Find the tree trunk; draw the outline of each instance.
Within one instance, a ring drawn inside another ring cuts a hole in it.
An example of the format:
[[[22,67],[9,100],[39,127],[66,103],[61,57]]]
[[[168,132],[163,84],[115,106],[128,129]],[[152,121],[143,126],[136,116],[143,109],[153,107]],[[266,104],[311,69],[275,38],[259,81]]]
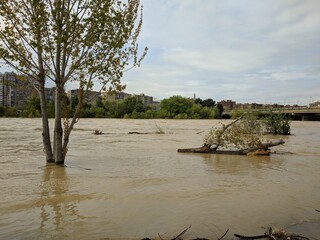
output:
[[[47,104],[45,90],[44,86],[43,85],[39,91],[40,103],[41,108],[42,128],[42,135],[44,150],[46,157],[46,162],[49,163],[54,163],[54,159],[52,149],[50,137],[49,123],[48,119],[47,108]]]
[[[64,133],[63,150],[63,155],[64,159],[65,159],[68,149],[69,138],[72,130],[74,126],[74,125],[78,120],[78,118],[80,114],[81,109],[82,101],[80,101],[77,106],[74,114],[70,124],[67,130],[66,128]]]
[[[56,87],[55,96],[55,118],[54,137],[54,155],[55,163],[63,165],[65,160],[64,157],[62,145],[63,142],[63,138],[62,120],[62,103],[63,91],[63,87],[59,86]]]
[[[253,153],[260,150],[266,150],[270,148],[271,147],[272,147],[284,144],[285,143],[283,139],[278,140],[273,142],[262,143],[262,145],[258,147],[253,148],[245,149],[242,151],[246,154],[251,153]]]
[[[218,150],[215,148],[210,148],[210,146],[204,146],[197,148],[178,149],[177,151],[181,153],[201,153],[220,154],[224,154],[243,155],[269,155],[270,153],[269,148],[283,144],[284,144],[284,142],[281,138],[280,140],[273,142],[264,143],[259,147],[251,148],[247,149],[233,150]]]

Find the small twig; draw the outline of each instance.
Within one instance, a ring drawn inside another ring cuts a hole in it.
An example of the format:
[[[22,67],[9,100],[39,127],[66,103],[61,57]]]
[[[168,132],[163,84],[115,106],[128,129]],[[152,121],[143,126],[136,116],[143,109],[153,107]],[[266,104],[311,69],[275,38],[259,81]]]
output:
[[[199,132],[195,133],[198,134],[205,132],[206,131],[201,131]]]
[[[219,240],[223,239],[227,234],[229,230],[228,228],[225,233],[219,238],[217,239]]]
[[[170,240],[176,240],[180,238],[178,237],[180,237],[186,233],[189,228],[190,230],[191,226],[190,224],[190,226],[181,232],[180,234]]]
[[[316,209],[315,210],[315,211],[320,212],[320,210]]]

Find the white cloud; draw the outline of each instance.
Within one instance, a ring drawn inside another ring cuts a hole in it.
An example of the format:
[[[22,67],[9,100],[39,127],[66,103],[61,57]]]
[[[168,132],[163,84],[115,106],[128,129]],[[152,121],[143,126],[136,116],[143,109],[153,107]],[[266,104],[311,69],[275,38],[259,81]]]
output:
[[[209,97],[219,99],[230,98],[239,101],[246,101],[246,99],[256,99],[262,102],[271,101],[283,101],[288,98],[302,98],[311,95],[315,98],[319,98],[319,94],[313,89],[320,89],[319,73],[320,51],[318,40],[320,36],[320,1],[314,0],[273,0],[267,1],[245,0],[241,1],[235,0],[216,1],[208,0],[170,0],[166,1],[152,0],[144,0],[145,14],[142,36],[142,42],[150,47],[151,51],[142,67],[133,74],[141,79],[133,86],[142,88],[144,92],[153,94],[159,98],[168,97],[169,94],[178,92],[185,96],[189,96],[195,91],[199,97],[205,98]],[[128,80],[128,89],[132,83],[130,74],[124,79]]]

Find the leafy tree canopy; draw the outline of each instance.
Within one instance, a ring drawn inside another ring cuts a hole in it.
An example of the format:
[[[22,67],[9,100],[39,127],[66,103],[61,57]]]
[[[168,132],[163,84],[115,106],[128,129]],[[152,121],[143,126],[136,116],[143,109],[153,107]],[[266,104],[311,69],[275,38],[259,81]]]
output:
[[[131,0],[126,2],[119,0],[12,0],[8,1],[0,1],[0,58],[9,66],[18,72],[26,75],[33,84],[40,96],[41,112],[43,128],[42,136],[47,162],[55,162],[63,165],[66,156],[69,137],[74,125],[77,121],[81,111],[82,100],[88,90],[95,84],[99,83],[102,89],[122,91],[125,87],[120,81],[123,72],[133,67],[139,66],[147,51],[146,47],[139,58],[138,53],[139,49],[137,41],[142,25],[142,13],[139,0]],[[71,121],[69,121],[68,112],[65,108],[64,90],[66,83],[71,81],[79,83],[80,99]],[[55,118],[53,144],[50,134],[45,86],[46,82],[51,80],[55,86]]]
[[[162,110],[167,112],[167,116],[169,117],[173,117],[177,115],[186,113],[188,109],[189,109],[192,107],[193,103],[191,99],[182,97],[183,96],[173,96],[167,99],[163,99],[160,104],[160,106]]]

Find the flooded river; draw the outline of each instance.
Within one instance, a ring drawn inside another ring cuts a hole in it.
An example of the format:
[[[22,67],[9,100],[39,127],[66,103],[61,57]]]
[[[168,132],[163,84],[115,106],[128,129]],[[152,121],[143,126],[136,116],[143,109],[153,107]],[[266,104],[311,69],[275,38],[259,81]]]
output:
[[[291,225],[302,222],[320,222],[320,214],[314,210],[320,208],[320,122],[292,122],[292,136],[284,137],[285,145],[272,148],[277,152],[269,156],[253,157],[226,155],[188,154],[177,153],[177,149],[201,146],[205,132],[219,121],[215,120],[145,120],[81,119],[72,135],[66,163],[67,168],[57,167],[46,167],[41,140],[40,119],[12,119],[0,118],[0,239],[138,239],[144,237],[157,237],[159,233],[164,238],[171,238],[192,224],[184,237],[189,238],[203,237],[210,238],[218,238],[229,228],[229,238],[235,233],[251,235],[263,233],[266,227],[286,228]],[[161,128],[166,134],[128,135],[129,131],[146,132],[156,132]],[[101,129],[105,135],[92,135],[94,129]]]

